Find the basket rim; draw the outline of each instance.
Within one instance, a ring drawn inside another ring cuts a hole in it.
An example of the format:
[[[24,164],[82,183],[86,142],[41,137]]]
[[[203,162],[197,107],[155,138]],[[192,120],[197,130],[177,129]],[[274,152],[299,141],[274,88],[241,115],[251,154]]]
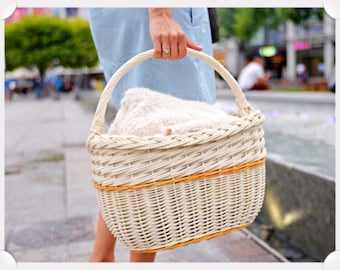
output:
[[[88,136],[86,144],[89,151],[93,150],[108,149],[144,149],[168,149],[178,147],[185,147],[203,144],[223,139],[234,135],[242,131],[245,131],[263,124],[265,117],[263,113],[259,110],[257,110],[241,116],[239,119],[233,121],[224,127],[202,129],[198,131],[179,134],[162,135],[160,134],[156,135],[142,136],[130,135],[100,134],[93,132]]]

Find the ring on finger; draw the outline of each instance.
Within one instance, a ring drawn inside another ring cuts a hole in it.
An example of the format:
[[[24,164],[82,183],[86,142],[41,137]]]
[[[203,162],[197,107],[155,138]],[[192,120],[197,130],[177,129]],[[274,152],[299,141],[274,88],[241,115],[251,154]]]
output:
[[[170,54],[170,49],[168,48],[164,48],[163,50],[162,48],[162,53],[165,54]]]

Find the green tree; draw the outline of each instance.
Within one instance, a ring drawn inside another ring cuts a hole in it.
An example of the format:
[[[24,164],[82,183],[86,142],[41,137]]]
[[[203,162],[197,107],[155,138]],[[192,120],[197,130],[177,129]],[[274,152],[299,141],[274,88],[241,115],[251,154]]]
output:
[[[87,23],[80,20],[73,21],[56,17],[40,16],[28,16],[17,22],[5,25],[5,49],[6,69],[11,70],[17,67],[24,66],[35,66],[39,69],[41,76],[44,76],[46,69],[52,66],[57,65],[74,68],[84,66],[93,66],[97,63],[96,52],[91,38],[91,34]]]
[[[313,17],[319,20],[323,20],[324,14],[324,10],[321,8],[289,8],[283,9],[285,8],[279,8],[280,12],[282,15],[283,19],[290,20],[294,23],[294,24],[303,26],[305,28],[310,28],[309,19]]]
[[[77,44],[76,51],[73,51],[73,57],[69,59],[70,60],[69,66],[77,68],[78,67],[85,67],[83,66],[91,67],[95,66],[98,62],[97,54],[90,30],[88,21],[83,19],[77,18],[73,18],[75,19],[70,20],[71,27],[73,31],[75,42]]]
[[[221,38],[222,39],[226,39],[235,36],[234,23],[235,25],[235,8],[218,8],[216,9],[219,23],[219,34]]]
[[[297,25],[299,24],[305,27],[309,27],[308,20],[313,16],[320,20],[323,18],[323,9],[319,8],[217,8],[220,26],[220,36],[223,38],[228,38],[233,36],[237,36],[242,41],[246,42],[252,39],[261,27],[276,29],[281,24],[289,20],[293,21]]]

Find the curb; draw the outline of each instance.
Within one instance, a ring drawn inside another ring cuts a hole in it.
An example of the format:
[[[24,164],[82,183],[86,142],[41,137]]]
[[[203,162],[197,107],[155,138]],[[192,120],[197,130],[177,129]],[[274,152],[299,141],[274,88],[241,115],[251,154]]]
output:
[[[292,93],[280,92],[266,92],[253,90],[251,91],[244,92],[244,94],[249,101],[266,101],[273,102],[277,101],[278,102],[300,103],[316,104],[335,105],[335,96],[333,93],[313,92],[315,93],[305,92],[296,92]],[[217,92],[217,99],[223,98],[235,98],[229,89],[218,89]]]
[[[249,239],[253,240],[256,244],[260,246],[275,257],[279,260],[283,262],[289,262],[289,260],[273,248],[261,239],[258,237],[248,229],[246,229],[246,228],[241,231],[244,233],[245,233],[246,237]]]

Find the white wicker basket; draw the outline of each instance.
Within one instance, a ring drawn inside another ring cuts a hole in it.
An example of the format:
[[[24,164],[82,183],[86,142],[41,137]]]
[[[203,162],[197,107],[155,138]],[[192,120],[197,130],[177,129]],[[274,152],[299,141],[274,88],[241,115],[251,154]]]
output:
[[[207,63],[215,69],[229,85],[235,97],[239,110],[236,114],[239,119],[222,129],[208,129],[181,135],[139,137],[111,135],[104,133],[106,108],[115,87],[124,74],[136,65],[152,57],[153,49],[139,54],[128,61],[113,75],[103,91],[99,100],[87,141],[87,147],[91,157],[94,185],[97,190],[99,207],[109,229],[121,243],[131,250],[147,252],[154,252],[179,247],[204,240],[247,227],[254,221],[262,206],[265,188],[265,163],[266,151],[264,143],[263,114],[251,107],[232,75],[214,58],[204,53],[188,49],[188,56],[195,57]]]

